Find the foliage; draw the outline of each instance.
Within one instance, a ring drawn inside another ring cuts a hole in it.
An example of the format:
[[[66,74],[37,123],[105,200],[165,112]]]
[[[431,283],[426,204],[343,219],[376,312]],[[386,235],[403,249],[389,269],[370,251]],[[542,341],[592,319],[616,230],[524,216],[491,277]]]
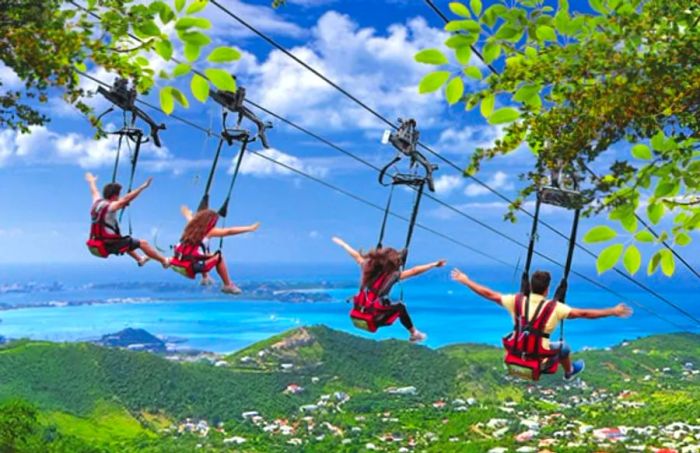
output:
[[[468,110],[480,105],[482,115],[492,124],[505,124],[505,134],[492,148],[475,150],[469,171],[478,171],[483,160],[511,153],[526,143],[537,157],[536,167],[524,175],[529,182],[511,207],[510,220],[525,199],[553,173],[561,172],[579,183],[587,199],[599,201],[587,207],[586,215],[608,209],[610,219],[620,224],[629,241],[686,247],[691,241],[689,233],[700,227],[700,154],[698,140],[700,132],[700,5],[680,0],[588,0],[594,15],[570,11],[568,0],[559,0],[556,8],[534,0],[500,1],[484,9],[480,1],[474,0],[469,7],[456,1],[449,4],[454,17],[444,28],[453,34],[444,42],[457,63],[444,65],[447,55],[440,49],[423,50],[416,55],[417,61],[438,66],[437,71],[427,74],[421,83],[420,92],[435,91],[446,85],[446,98],[451,105],[459,98]],[[622,258],[629,273],[636,273],[643,259],[634,243],[619,254],[620,243],[605,249],[598,261],[599,271],[611,268]],[[648,270],[651,274],[660,266],[666,275],[673,274],[673,257],[668,250],[660,249],[649,259]],[[485,69],[475,65],[471,45],[481,52],[486,62],[499,69],[479,83]],[[634,217],[645,201],[647,222],[660,230],[658,240]],[[589,170],[597,161],[612,162],[600,177]],[[617,159],[617,152],[628,143],[631,156]],[[465,89],[453,82],[462,78]]]

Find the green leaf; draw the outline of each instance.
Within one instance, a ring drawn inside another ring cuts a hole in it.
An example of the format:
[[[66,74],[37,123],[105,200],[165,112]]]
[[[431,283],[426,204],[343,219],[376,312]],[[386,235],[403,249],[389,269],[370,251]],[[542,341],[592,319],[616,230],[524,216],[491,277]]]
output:
[[[624,246],[623,244],[614,244],[607,247],[601,252],[596,261],[597,272],[601,274],[611,269],[616,265],[620,258],[623,252]]]
[[[509,107],[505,107],[497,110],[488,118],[488,122],[493,125],[512,122],[520,117],[520,113],[517,109]]]
[[[139,32],[142,35],[147,37],[160,36],[161,32],[160,28],[156,25],[154,21],[149,20],[140,24],[135,27],[135,31]]]
[[[417,53],[414,57],[415,61],[421,63],[435,65],[441,65],[448,64],[448,59],[440,50],[436,49],[426,49]]]
[[[456,57],[459,63],[465,66],[469,64],[472,53],[471,47],[461,47],[455,50]]]
[[[480,107],[480,112],[484,118],[488,118],[493,112],[495,104],[495,94],[490,94],[482,99]]]
[[[209,81],[200,75],[195,73],[192,77],[190,84],[190,88],[193,95],[199,102],[205,103],[209,96],[210,88]]]
[[[667,249],[662,249],[659,251],[660,257],[660,261],[662,273],[668,277],[670,277],[674,274],[675,270],[675,262],[674,257],[671,251]]]
[[[181,12],[186,2],[186,0],[175,0],[174,5],[177,12]]]
[[[567,11],[560,10],[554,17],[554,24],[558,32],[563,35],[568,35],[568,26],[570,21],[570,17]]]
[[[174,11],[167,4],[163,4],[163,5],[159,10],[159,17],[163,25],[167,25],[168,24],[173,20],[174,20],[176,16]]]
[[[458,34],[452,36],[445,41],[445,45],[449,48],[456,49],[463,47],[468,47],[472,45],[476,42],[476,36],[473,34],[466,35],[462,34]]]
[[[692,238],[687,233],[683,232],[679,232],[675,237],[675,243],[679,246],[684,247],[688,245],[692,242]]]
[[[500,27],[494,36],[497,39],[511,40],[512,39],[520,34],[521,34],[521,30],[514,27],[506,23]]]
[[[204,9],[207,5],[208,4],[208,0],[194,0],[194,1],[186,10],[186,14],[194,14],[199,12]]]
[[[173,87],[167,86],[160,90],[160,105],[162,110],[168,115],[172,113],[174,109],[174,98],[172,93]]]
[[[185,44],[195,45],[201,47],[205,46],[211,43],[211,38],[203,33],[196,31],[191,31],[189,32],[180,32],[179,36]]]
[[[658,198],[665,197],[669,195],[673,192],[676,187],[676,183],[673,182],[666,179],[661,179],[657,185],[654,194],[654,196]]]
[[[635,239],[640,242],[649,243],[653,243],[655,239],[654,235],[649,231],[647,230],[642,230],[635,235]]]
[[[165,39],[155,43],[154,48],[157,54],[161,56],[164,60],[169,61],[172,57],[173,51],[173,47],[171,41]]]
[[[482,18],[481,17],[481,21],[489,27],[493,27],[499,17],[503,17],[509,12],[508,8],[504,5],[500,4],[496,4],[491,6],[486,9]]]
[[[479,33],[481,30],[479,23],[473,20],[458,20],[454,21],[451,21],[446,24],[444,28],[446,31],[451,32],[463,31],[474,32]]]
[[[85,63],[83,61],[79,61],[75,63],[74,62],[74,67],[79,71],[85,72],[87,71],[87,67]]]
[[[501,45],[495,42],[487,42],[483,49],[483,56],[486,63],[490,63],[494,61],[500,55],[501,51]]]
[[[220,90],[225,91],[236,92],[236,84],[235,80],[230,73],[222,69],[214,68],[209,68],[204,71],[207,77],[216,88]]]
[[[546,25],[539,25],[536,30],[536,35],[539,40],[546,41],[557,41],[555,30],[551,27]]]
[[[540,87],[536,85],[524,85],[517,90],[513,97],[513,99],[519,102],[526,103],[535,96],[539,94],[540,91]]]
[[[192,62],[196,61],[199,57],[201,52],[201,46],[188,43],[186,43],[184,47],[184,56],[188,61]]]
[[[647,145],[643,144],[638,144],[632,147],[632,155],[636,158],[642,160],[649,160],[653,157],[650,149]]]
[[[230,47],[224,46],[215,48],[207,57],[207,61],[215,63],[221,63],[235,61],[241,59],[241,53],[237,49]]]
[[[450,2],[448,5],[450,10],[456,15],[461,16],[467,18],[471,17],[471,15],[468,10],[466,6],[464,4],[457,2]]]
[[[627,216],[623,218],[622,218],[620,222],[623,227],[626,230],[631,233],[635,233],[637,231],[638,225],[638,220],[636,216],[632,215],[631,216]]]
[[[647,214],[650,220],[654,225],[658,224],[660,220],[664,213],[664,207],[662,203],[651,203],[647,208]]]
[[[600,225],[592,228],[586,233],[583,240],[587,243],[596,243],[605,242],[613,239],[617,236],[617,232],[608,226],[604,225]]]
[[[652,137],[650,141],[651,145],[654,150],[663,152],[664,151],[668,151],[671,147],[670,141],[666,139],[665,135],[664,135],[663,131],[660,131]]]
[[[181,105],[186,108],[190,107],[189,106],[189,102],[188,100],[181,91],[176,88],[172,87],[171,92],[173,99],[176,101]]]
[[[481,15],[482,8],[482,4],[481,0],[470,0],[470,5],[472,10],[477,17]]]
[[[652,257],[647,266],[647,274],[649,275],[653,275],[658,267],[661,257],[659,252],[656,252]]]
[[[423,94],[433,92],[437,90],[446,83],[450,76],[450,72],[446,71],[435,71],[437,72],[432,72],[423,77],[419,85],[419,93]]]
[[[478,67],[474,66],[471,66],[464,69],[464,74],[469,77],[477,80],[481,80],[482,79],[482,75],[481,71]]]
[[[204,29],[211,29],[211,22],[207,19],[195,17],[183,17],[177,20],[175,25],[175,29],[179,31],[188,29],[194,27]]]
[[[462,97],[464,93],[464,84],[462,79],[459,76],[452,79],[448,84],[446,88],[446,98],[449,105],[453,105],[459,101]]]
[[[607,11],[604,6],[602,0],[589,0],[589,4],[593,10],[599,13],[600,14],[605,14],[608,12]]]
[[[143,67],[148,66],[149,66],[149,60],[142,56],[137,56],[135,59],[135,61],[138,65]]]
[[[179,77],[188,74],[191,70],[191,65],[189,64],[183,63],[179,63],[173,70],[173,76],[175,77]]]
[[[635,275],[638,271],[641,266],[642,257],[640,252],[638,248],[634,245],[629,245],[625,251],[623,258],[623,265],[630,275]]]

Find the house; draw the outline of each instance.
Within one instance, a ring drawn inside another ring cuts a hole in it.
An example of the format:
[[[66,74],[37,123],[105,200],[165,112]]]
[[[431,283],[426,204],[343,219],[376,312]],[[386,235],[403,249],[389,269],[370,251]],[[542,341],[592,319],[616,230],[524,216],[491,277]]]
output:
[[[240,445],[248,441],[244,438],[239,436],[234,436],[234,437],[223,439],[223,443],[227,445],[230,444]]]
[[[617,441],[624,440],[625,436],[619,428],[615,427],[616,428],[605,428],[597,429],[593,431],[593,437],[600,441]]]
[[[292,370],[294,367],[294,365],[290,363],[281,363],[280,366],[282,370],[287,371]]]
[[[256,411],[250,411],[246,412],[243,412],[242,414],[242,418],[245,419],[249,419],[253,417],[257,416],[260,414]]]
[[[245,356],[240,359],[240,361],[241,363],[246,364],[252,362],[253,359],[252,358],[248,356]]]
[[[311,378],[311,382],[314,384],[315,384],[319,383],[320,379],[319,377],[315,377],[315,376]]]
[[[303,392],[304,388],[296,384],[289,384],[283,392],[283,393],[288,394],[299,394]]]
[[[533,453],[537,451],[538,450],[534,447],[528,446],[524,446],[517,449],[516,450],[517,453]]]
[[[288,441],[287,440],[287,444],[295,446],[301,446],[303,442],[301,439],[297,438],[293,438]]]
[[[223,360],[218,360],[220,361],[216,361],[214,364],[215,367],[228,367],[229,365],[229,363]]]
[[[507,453],[508,451],[508,449],[503,447],[496,447],[489,450],[488,449],[488,453]]]
[[[417,391],[416,387],[412,386],[409,386],[405,387],[401,387],[397,388],[395,387],[391,387],[385,390],[386,393],[398,395],[416,395]]]
[[[446,405],[445,401],[441,400],[440,400],[433,403],[432,406],[437,409],[441,409],[445,407]]]
[[[314,412],[318,410],[318,406],[313,404],[307,404],[309,405],[304,405],[300,407],[300,411],[303,412]]]

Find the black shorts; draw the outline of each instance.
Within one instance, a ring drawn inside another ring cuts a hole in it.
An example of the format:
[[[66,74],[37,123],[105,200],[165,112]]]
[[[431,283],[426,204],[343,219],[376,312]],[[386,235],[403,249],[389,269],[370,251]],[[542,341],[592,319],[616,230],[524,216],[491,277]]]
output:
[[[105,241],[105,247],[110,254],[117,254],[129,252],[140,248],[140,240],[133,238],[130,236],[125,236],[119,239],[111,241]]]
[[[205,259],[193,261],[192,266],[193,272],[198,273],[203,273],[208,272],[218,264],[222,256],[218,253],[207,257]],[[211,258],[215,258],[216,256],[218,259],[212,262],[208,262]]]

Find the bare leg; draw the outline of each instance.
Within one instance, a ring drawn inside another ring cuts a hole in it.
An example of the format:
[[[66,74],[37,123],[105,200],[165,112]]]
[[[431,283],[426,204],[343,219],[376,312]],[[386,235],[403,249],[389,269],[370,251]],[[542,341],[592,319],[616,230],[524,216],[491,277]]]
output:
[[[141,250],[149,257],[161,263],[164,268],[168,268],[170,265],[170,261],[165,257],[159,254],[148,242],[144,240],[140,240],[139,242]]]
[[[144,257],[135,251],[128,251],[127,254],[135,260],[140,265],[142,264]]]
[[[560,362],[562,365],[566,373],[571,373],[573,369],[570,356],[561,359]]]
[[[217,264],[216,269],[221,279],[223,284],[222,288],[222,292],[229,294],[240,294],[241,290],[231,281],[225,261],[223,255],[221,255]]]
[[[203,272],[202,274],[202,278],[200,284],[203,286],[209,286],[213,284],[214,283],[208,272]]]

